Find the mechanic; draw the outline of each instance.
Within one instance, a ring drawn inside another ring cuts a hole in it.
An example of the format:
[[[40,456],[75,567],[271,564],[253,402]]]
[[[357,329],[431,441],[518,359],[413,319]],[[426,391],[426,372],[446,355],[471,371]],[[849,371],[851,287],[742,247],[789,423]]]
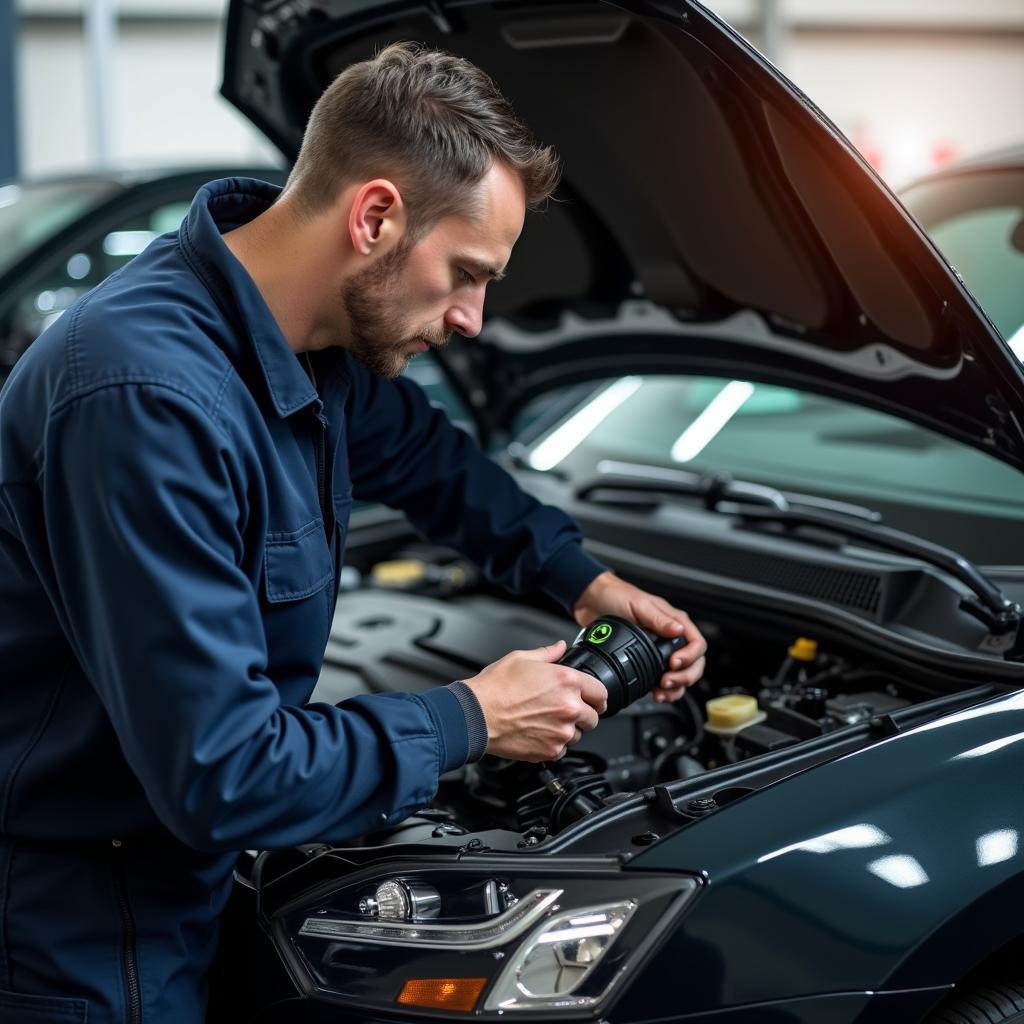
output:
[[[339,75],[313,109],[295,167],[283,191],[255,179],[220,179],[201,188],[183,224],[75,304],[30,347],[0,396],[0,700],[0,1020],[111,1023],[202,1021],[207,976],[238,850],[350,839],[398,821],[431,801],[440,775],[488,753],[530,761],[557,758],[597,722],[605,691],[592,677],[556,664],[564,644],[510,653],[474,677],[424,694],[375,694],[332,705],[309,703],[328,640],[352,496],[401,508],[424,538],[462,550],[494,582],[518,592],[535,587],[563,604],[580,625],[609,612],[685,639],[656,696],[673,700],[702,673],[705,642],[685,613],[619,579],[582,551],[580,530],[562,511],[535,502],[400,374],[413,354],[480,331],[486,285],[501,277],[527,212],[552,193],[559,172],[553,151],[537,145],[490,79],[464,59],[400,43]]]

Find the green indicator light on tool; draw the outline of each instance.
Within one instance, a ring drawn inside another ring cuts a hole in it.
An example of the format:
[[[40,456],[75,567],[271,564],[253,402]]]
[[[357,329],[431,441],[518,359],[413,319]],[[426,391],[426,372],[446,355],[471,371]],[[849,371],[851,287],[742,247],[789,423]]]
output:
[[[588,642],[599,645],[605,642],[612,635],[613,629],[608,623],[602,623],[595,626],[590,632],[587,637]]]

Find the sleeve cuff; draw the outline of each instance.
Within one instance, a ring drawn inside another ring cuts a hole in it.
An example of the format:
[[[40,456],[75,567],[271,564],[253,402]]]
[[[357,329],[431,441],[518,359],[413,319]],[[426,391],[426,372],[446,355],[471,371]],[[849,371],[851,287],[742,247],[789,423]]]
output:
[[[468,731],[468,744],[467,763],[474,763],[482,758],[487,749],[488,735],[486,720],[478,699],[470,687],[463,681],[455,681],[446,688],[453,693],[461,706],[464,714]]]
[[[590,583],[600,574],[607,571],[607,567],[584,552],[578,542],[568,545],[555,554],[545,565],[540,575],[539,586],[542,591],[560,603],[565,609],[571,613],[573,605]]]
[[[437,735],[439,751],[439,774],[461,767],[467,763],[470,747],[469,726],[466,714],[456,694],[448,686],[434,688],[416,696],[425,705],[432,720]]]

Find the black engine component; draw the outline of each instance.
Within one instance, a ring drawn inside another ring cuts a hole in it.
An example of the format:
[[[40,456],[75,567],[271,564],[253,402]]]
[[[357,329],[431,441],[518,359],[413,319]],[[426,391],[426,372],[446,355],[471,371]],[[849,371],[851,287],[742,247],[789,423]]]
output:
[[[642,789],[663,777],[664,770],[681,759],[687,762],[673,778],[704,770],[684,754],[699,738],[699,722],[688,722],[677,706],[643,701],[629,706],[595,730],[587,734],[558,761],[542,765],[511,761],[489,756],[465,769],[464,780],[451,784],[445,794],[451,804],[459,808],[460,820],[475,820],[481,828],[499,820],[505,827],[523,830],[540,824],[553,833],[579,816],[574,811],[591,811],[613,793]],[[479,818],[479,810],[485,806],[490,813]]]
[[[603,720],[598,729],[584,735],[570,752],[598,754],[605,764],[604,772],[614,791],[633,790],[650,785],[655,779],[655,769],[661,760],[698,742],[702,726],[702,719],[699,710],[689,711],[692,700],[673,705],[656,703],[646,700],[630,705],[613,718]]]
[[[551,833],[603,806],[605,798],[611,795],[612,788],[605,774],[606,762],[600,755],[574,748],[556,762],[540,764],[512,761],[487,755],[480,762],[467,768],[466,788],[475,804],[489,806],[506,827],[525,832],[533,828],[541,828]]]
[[[543,827],[556,834],[567,825],[602,807],[612,791],[606,777],[590,765],[586,756],[567,754],[554,766],[541,766],[538,772],[542,786],[521,796],[517,803],[518,828],[525,832],[532,828]]]
[[[620,617],[609,615],[596,620],[580,631],[560,663],[590,674],[603,683],[608,692],[608,708],[602,717],[610,717],[651,691],[657,684],[672,653],[687,642],[685,637],[662,638]]]
[[[767,674],[760,646],[720,640],[717,661],[709,665],[709,675],[674,705],[639,699],[654,689],[668,659],[685,638],[663,639],[621,618],[608,615],[580,630],[561,662],[596,677],[607,689],[609,706],[600,728],[588,733],[559,760],[543,766],[488,757],[442,779],[437,804],[390,833],[371,837],[373,842],[398,842],[410,835],[428,837],[496,827],[528,832],[539,829],[555,834],[613,800],[618,794],[694,776],[718,765],[783,748],[909,705],[913,694],[886,674],[831,653],[818,653],[813,641],[797,641],[777,672]],[[312,699],[334,703],[361,692],[420,691],[474,674],[512,649],[537,647],[566,632],[567,619],[483,594],[468,593],[442,599],[430,595],[361,589],[345,595],[336,614],[321,678]],[[703,700],[731,693],[755,695],[766,718],[728,735],[705,728]]]
[[[679,714],[674,706],[636,700],[655,686],[668,657],[684,640],[663,640],[621,619],[605,618],[592,623],[579,634],[562,661],[598,677],[609,689],[609,720],[583,738],[566,756],[546,767],[553,777],[542,777],[545,766],[512,763],[489,757],[442,784],[442,802],[457,810],[458,820],[488,828],[496,822],[513,829],[526,822],[554,830],[600,805],[608,794],[650,785],[657,766],[682,755],[699,727]],[[441,600],[427,595],[361,589],[345,595],[338,607],[321,677],[312,700],[334,703],[365,692],[422,691],[477,672],[512,649],[538,647],[565,633],[566,620],[537,610],[479,594]]]
[[[336,610],[320,679],[311,700],[335,704],[350,697],[373,692],[422,692],[474,674],[513,649],[535,648],[569,634],[574,625],[562,617],[488,596],[474,595],[443,599],[422,594],[363,589],[343,595]]]

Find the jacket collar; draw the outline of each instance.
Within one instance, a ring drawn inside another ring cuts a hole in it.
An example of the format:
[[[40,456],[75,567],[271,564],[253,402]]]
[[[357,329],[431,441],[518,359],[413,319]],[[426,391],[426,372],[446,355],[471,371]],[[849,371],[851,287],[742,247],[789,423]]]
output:
[[[226,299],[233,305],[260,367],[274,408],[280,416],[286,417],[318,400],[317,392],[299,360],[291,349],[254,281],[221,238],[221,234],[251,220],[270,206],[281,192],[279,187],[253,178],[226,178],[209,182],[199,190],[179,231],[180,242],[193,268],[219,303]]]

